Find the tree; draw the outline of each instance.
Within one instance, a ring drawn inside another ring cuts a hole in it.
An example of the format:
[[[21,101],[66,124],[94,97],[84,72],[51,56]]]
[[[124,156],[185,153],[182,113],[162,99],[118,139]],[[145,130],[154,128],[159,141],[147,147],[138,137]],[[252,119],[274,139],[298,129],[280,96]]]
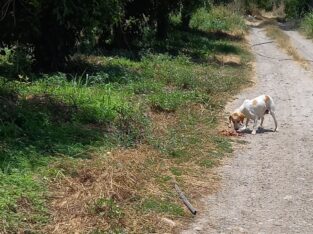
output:
[[[15,1],[7,0],[1,6],[5,13],[1,18],[0,37],[0,41],[7,44],[26,44],[34,48],[35,60],[36,68],[45,71],[52,71],[64,67],[70,55],[75,52],[76,45],[87,32],[102,24],[108,25],[108,21],[114,21],[114,17],[118,18],[120,13],[120,0],[91,0],[87,1],[83,0],[17,0]]]
[[[24,46],[34,53],[35,59],[34,67],[41,71],[55,71],[63,68],[69,60],[71,55],[77,51],[77,46],[86,41],[98,42],[99,46],[124,47],[128,47],[131,42],[141,38],[145,27],[149,26],[151,31],[155,31],[157,39],[162,39],[166,38],[170,26],[169,17],[172,12],[179,12],[182,6],[182,18],[183,24],[187,28],[192,14],[196,9],[204,4],[208,0],[148,0],[144,1],[138,0],[32,0],[2,0],[0,7],[2,15],[0,13],[0,44]]]
[[[286,8],[285,7],[286,14],[288,17],[293,18],[298,18],[303,17],[305,13],[307,13],[310,9],[311,8],[310,4],[312,4],[312,1],[310,0],[285,0]]]
[[[208,6],[211,4],[207,1],[209,0],[182,0],[181,5],[182,5],[181,16],[182,26],[185,30],[189,29],[189,25],[192,15],[198,8],[206,6]]]

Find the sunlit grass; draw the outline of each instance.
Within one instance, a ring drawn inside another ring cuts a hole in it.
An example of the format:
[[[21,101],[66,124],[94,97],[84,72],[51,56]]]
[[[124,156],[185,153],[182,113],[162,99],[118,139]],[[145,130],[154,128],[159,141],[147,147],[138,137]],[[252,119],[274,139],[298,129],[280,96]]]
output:
[[[172,182],[174,178],[187,189],[195,188],[192,181],[205,181],[209,169],[218,164],[221,157],[232,152],[231,145],[228,140],[218,136],[216,129],[224,106],[230,95],[237,92],[248,83],[248,63],[251,58],[239,38],[229,38],[227,34],[222,34],[215,38],[206,31],[219,30],[230,34],[236,30],[245,30],[238,15],[231,14],[232,24],[226,16],[231,13],[218,7],[212,14],[218,16],[216,21],[204,11],[200,11],[192,23],[193,30],[186,32],[173,25],[173,30],[166,41],[148,41],[135,59],[120,55],[101,55],[95,56],[77,55],[74,68],[83,72],[75,73],[38,74],[23,77],[17,81],[4,76],[0,91],[0,103],[3,109],[0,115],[0,179],[0,211],[5,230],[15,232],[26,229],[31,222],[30,230],[47,232],[55,220],[61,220],[72,215],[84,216],[90,223],[81,223],[83,230],[95,230],[95,234],[108,227],[115,230],[147,232],[161,228],[157,219],[161,216],[179,217],[187,215],[178,198],[172,190]],[[221,65],[213,59],[216,54],[240,56],[242,63],[237,66]],[[61,208],[52,208],[63,202],[68,205],[78,206],[77,213],[72,214]],[[63,197],[46,195],[65,193]],[[24,209],[20,202],[28,203]],[[63,220],[60,227],[70,220]],[[209,26],[206,19],[212,20]],[[74,199],[78,193],[81,197]]]

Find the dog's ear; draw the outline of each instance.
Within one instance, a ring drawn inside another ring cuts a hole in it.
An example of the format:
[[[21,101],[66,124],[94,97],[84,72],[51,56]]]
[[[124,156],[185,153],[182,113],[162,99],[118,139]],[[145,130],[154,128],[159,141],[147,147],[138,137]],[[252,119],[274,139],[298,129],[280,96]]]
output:
[[[245,115],[244,114],[240,112],[239,115],[240,122],[243,123],[244,121]]]
[[[231,128],[233,126],[231,126],[233,118],[232,119],[232,115],[230,115],[229,118],[229,123],[228,127]]]

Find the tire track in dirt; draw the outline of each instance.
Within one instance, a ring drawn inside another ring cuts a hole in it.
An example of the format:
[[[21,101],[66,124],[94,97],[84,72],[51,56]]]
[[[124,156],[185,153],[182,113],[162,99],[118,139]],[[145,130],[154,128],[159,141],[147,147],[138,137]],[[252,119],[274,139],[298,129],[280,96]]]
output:
[[[226,108],[229,112],[240,105],[244,99],[252,98],[265,93],[273,97],[276,105],[279,130],[278,132],[265,131],[254,136],[247,134],[242,138],[249,143],[245,146],[235,145],[234,156],[226,161],[224,165],[217,170],[222,179],[221,190],[205,199],[206,206],[188,229],[181,233],[187,234],[192,233],[313,233],[313,134],[311,130],[313,126],[313,75],[311,71],[305,69],[298,63],[292,60],[282,61],[275,59],[269,59],[259,55],[264,55],[276,58],[291,58],[277,47],[274,42],[253,47],[256,58],[256,66],[257,84],[252,88],[248,89],[242,93],[231,103]],[[270,40],[262,29],[251,28],[250,43],[255,44]],[[273,129],[274,123],[270,116],[266,116],[264,123],[265,129]],[[313,52],[313,42],[310,48]]]
[[[293,30],[284,30],[284,34],[285,32],[289,37],[293,45],[301,56],[311,64],[311,68],[313,68],[312,66],[313,64],[313,45],[312,40],[306,38],[298,32]]]

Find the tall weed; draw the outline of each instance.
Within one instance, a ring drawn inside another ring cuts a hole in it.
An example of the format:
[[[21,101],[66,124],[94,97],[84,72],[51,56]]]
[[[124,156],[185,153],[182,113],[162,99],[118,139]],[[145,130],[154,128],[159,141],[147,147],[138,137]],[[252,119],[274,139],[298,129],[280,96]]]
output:
[[[313,36],[313,13],[307,13],[303,19],[301,23],[301,27],[304,32],[308,37],[312,38]]]
[[[218,32],[218,31],[241,35],[247,30],[247,27],[242,16],[238,13],[229,9],[225,6],[216,6],[209,11],[203,8],[199,9],[193,16],[190,23],[191,27],[197,29],[204,31],[214,32]]]

